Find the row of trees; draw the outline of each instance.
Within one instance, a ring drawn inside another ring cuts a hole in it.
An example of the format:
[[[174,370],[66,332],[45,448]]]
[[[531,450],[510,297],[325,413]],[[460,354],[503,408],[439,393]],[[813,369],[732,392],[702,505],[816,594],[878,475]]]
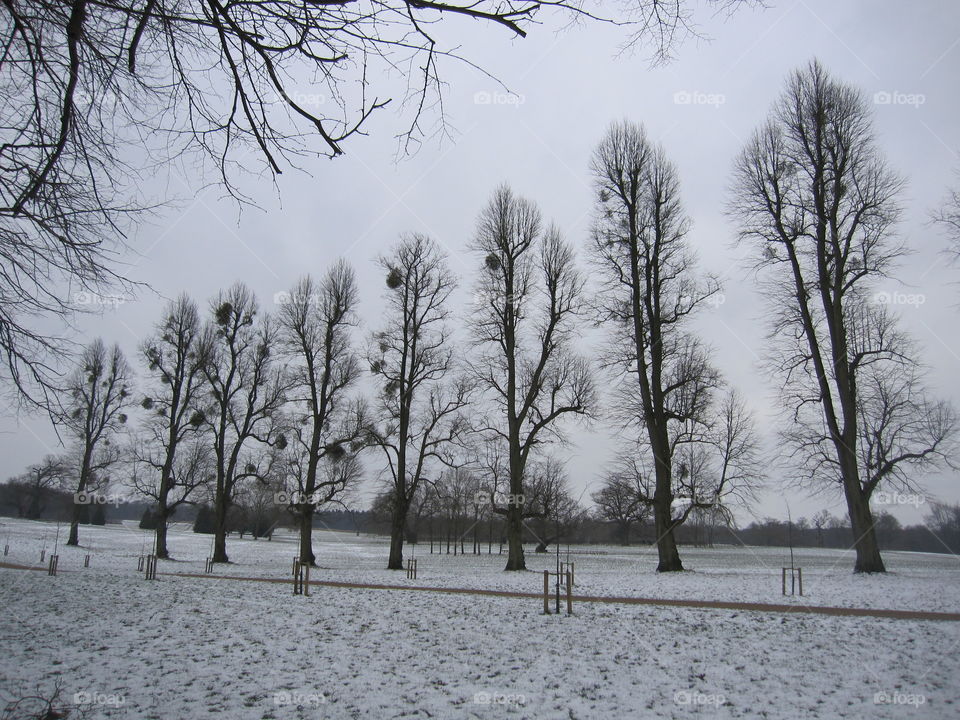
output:
[[[755,425],[742,398],[726,384],[690,322],[720,289],[716,279],[698,273],[676,168],[639,125],[623,122],[613,124],[591,157],[595,207],[589,248],[590,278],[577,265],[574,248],[531,201],[502,186],[480,213],[471,246],[477,263],[464,338],[453,333],[451,298],[457,283],[438,244],[423,235],[407,235],[379,261],[385,280],[383,319],[360,354],[355,348],[357,289],[353,271],[341,260],[318,282],[307,276],[292,289],[275,315],[262,313],[249,289],[239,284],[215,297],[205,321],[189,297],[176,300],[139,351],[148,376],[145,429],[133,444],[138,489],[155,499],[162,518],[212,477],[216,530],[214,560],[226,562],[226,516],[238,487],[250,479],[292,492],[289,510],[301,520],[301,559],[311,563],[310,521],[317,507],[337,500],[360,474],[359,454],[368,447],[380,450],[392,521],[388,568],[402,568],[404,535],[412,508],[438,492],[447,469],[472,475],[485,504],[505,521],[509,570],[524,569],[523,525],[546,514],[535,481],[552,445],[564,442],[567,418],[605,418],[623,428],[623,448],[595,501],[632,519],[653,518],[661,572],[683,570],[675,533],[692,515],[727,514],[734,503],[749,503],[762,474]],[[939,465],[951,452],[956,417],[948,404],[927,399],[915,350],[886,306],[871,302],[873,283],[888,276],[905,249],[895,238],[902,181],[887,168],[872,136],[867,105],[857,89],[837,82],[815,61],[791,76],[781,98],[736,161],[730,207],[743,242],[757,245],[756,273],[771,305],[769,369],[779,380],[790,471],[812,485],[838,486],[846,501],[857,554],[856,571],[883,572],[869,499],[880,486],[912,491],[915,470]],[[80,493],[119,458],[111,437],[124,425],[132,399],[128,369],[120,351],[95,341],[71,381],[56,422],[78,440]],[[576,339],[591,322],[604,330],[603,342],[587,356]],[[377,390],[371,401],[357,391],[365,363]],[[603,412],[594,383],[600,371],[611,389]]]

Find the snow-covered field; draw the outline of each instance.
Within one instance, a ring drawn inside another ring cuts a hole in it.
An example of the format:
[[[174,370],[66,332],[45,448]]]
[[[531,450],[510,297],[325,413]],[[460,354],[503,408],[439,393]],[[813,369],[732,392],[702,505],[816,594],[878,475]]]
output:
[[[292,596],[289,585],[163,576],[147,583],[135,567],[148,535],[131,525],[81,529],[82,548],[59,547],[61,573],[54,579],[44,573],[0,569],[0,690],[4,701],[61,686],[61,705],[73,711],[70,717],[193,718],[221,715],[228,718],[592,718],[596,717],[953,718],[960,714],[960,623],[585,603],[577,603],[574,616],[544,616],[534,599],[316,587],[310,597]],[[654,574],[655,554],[647,548],[574,547],[578,594],[652,597],[780,603],[781,550],[752,548],[680,549],[690,573],[666,576]],[[805,598],[785,599],[794,603],[960,612],[960,560],[948,556],[886,553],[890,573],[884,577],[854,577],[848,553],[800,549],[796,558],[804,570]],[[421,543],[418,581],[385,570],[386,539],[320,531],[316,544],[321,568],[312,577],[340,581],[535,591],[543,584],[537,573],[503,573],[501,555],[431,555]],[[227,548],[235,564],[214,573],[286,578],[295,548],[293,535],[279,534],[272,541],[229,538]],[[0,544],[10,544],[7,562],[38,565],[41,549],[52,550],[56,525],[2,519]],[[160,572],[202,572],[210,538],[175,527],[169,544],[176,561],[160,562]],[[530,553],[527,566],[542,571],[555,559]],[[82,568],[85,554],[92,554],[91,568]]]

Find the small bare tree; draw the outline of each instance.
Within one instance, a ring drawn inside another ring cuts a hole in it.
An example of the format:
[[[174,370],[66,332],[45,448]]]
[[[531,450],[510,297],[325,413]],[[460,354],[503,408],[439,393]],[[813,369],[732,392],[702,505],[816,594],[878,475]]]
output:
[[[207,473],[202,469],[203,457],[198,448],[188,450],[189,457],[180,463],[178,456],[181,445],[199,432],[206,418],[201,407],[204,377],[203,372],[204,358],[199,347],[202,328],[199,313],[195,303],[186,295],[181,295],[167,306],[153,334],[140,344],[140,354],[153,385],[140,404],[147,414],[144,441],[135,446],[136,461],[144,467],[137,472],[135,486],[138,492],[155,501],[157,518],[155,552],[157,558],[167,558],[166,536],[168,519],[176,507],[189,501],[191,494],[208,480]]]
[[[115,439],[127,421],[126,410],[131,402],[130,371],[121,349],[116,344],[109,348],[98,337],[86,347],[77,366],[66,384],[55,421],[74,441],[78,474],[75,487],[74,503],[68,545],[79,545],[78,529],[82,511],[81,506],[90,502],[91,493],[99,489],[107,482],[106,471],[121,459]]]
[[[947,250],[955,256],[960,256],[960,191],[956,187],[949,190],[940,209],[933,213],[933,221],[941,227],[946,234],[951,245]]]
[[[300,527],[300,558],[303,563],[315,564],[312,542],[313,515],[318,504],[331,502],[345,487],[338,481],[318,480],[323,462],[338,463],[359,452],[366,439],[368,423],[364,403],[348,394],[361,376],[361,365],[351,345],[351,334],[357,323],[355,312],[358,294],[354,271],[343,261],[338,261],[318,283],[306,275],[285,297],[278,314],[281,347],[291,361],[291,389],[289,399],[294,417],[287,434],[290,451],[301,471],[289,475],[291,494],[288,509],[298,518]],[[328,476],[335,479],[338,473],[334,472]]]
[[[390,254],[379,259],[386,274],[386,318],[381,330],[374,334],[368,350],[370,369],[379,384],[378,409],[383,422],[372,429],[370,441],[384,452],[391,491],[391,544],[387,569],[403,569],[403,542],[408,510],[420,484],[429,473],[439,475],[438,465],[450,464],[452,448],[461,441],[468,428],[462,411],[469,401],[472,387],[462,379],[456,378],[448,324],[449,313],[448,300],[456,284],[444,255],[433,241],[423,235],[411,235],[403,238]]]
[[[753,135],[736,163],[732,211],[739,221],[741,240],[758,245],[758,265],[774,310],[771,331],[771,368],[782,381],[782,399],[788,414],[784,435],[811,481],[840,488],[846,501],[856,553],[855,572],[885,572],[869,503],[880,483],[907,483],[910,469],[938,463],[947,453],[955,424],[953,411],[945,404],[925,400],[912,348],[886,307],[872,300],[876,282],[887,277],[904,249],[893,232],[901,211],[897,198],[904,183],[885,164],[873,138],[868,106],[859,90],[836,80],[815,60],[789,77],[786,88],[764,125]]]
[[[605,474],[601,488],[592,494],[592,499],[596,507],[597,516],[601,519],[615,524],[620,541],[624,545],[630,545],[631,528],[635,525],[643,523],[649,516],[649,507],[642,501],[640,485],[636,482],[638,476],[610,471]]]
[[[29,519],[39,519],[45,510],[47,497],[49,492],[60,487],[68,478],[70,474],[69,464],[62,458],[52,455],[46,455],[41,462],[31,465],[24,472],[8,481],[9,487],[16,488],[17,492],[12,494],[16,501],[18,517]]]
[[[281,449],[286,445],[285,436],[277,433],[271,418],[283,408],[288,381],[276,358],[276,329],[269,316],[257,317],[259,310],[255,296],[245,285],[239,283],[217,295],[211,304],[212,317],[203,330],[198,347],[202,358],[207,409],[203,412],[215,454],[215,479],[214,506],[215,519],[214,562],[230,562],[226,551],[227,515],[239,485],[246,478],[268,478],[268,472],[261,466],[262,462],[272,463],[274,453],[257,452],[256,459],[248,454],[250,444]]]
[[[526,569],[522,543],[525,493],[525,470],[533,448],[547,440],[564,441],[558,420],[568,415],[587,415],[594,403],[594,388],[588,364],[571,349],[583,301],[583,280],[575,265],[573,249],[561,237],[557,227],[544,228],[538,208],[505,186],[498,189],[479,217],[473,248],[483,261],[476,289],[476,305],[469,322],[475,349],[470,365],[480,385],[485,389],[495,409],[481,429],[504,445],[509,479],[505,513],[509,554],[505,570]]]

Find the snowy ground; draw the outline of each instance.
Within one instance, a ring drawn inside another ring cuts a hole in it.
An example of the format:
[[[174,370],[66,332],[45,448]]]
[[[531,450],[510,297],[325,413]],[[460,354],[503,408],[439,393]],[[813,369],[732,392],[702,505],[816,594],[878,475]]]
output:
[[[0,569],[0,693],[4,700],[50,690],[60,681],[62,705],[74,706],[72,716],[127,718],[198,718],[221,714],[229,718],[592,718],[596,717],[949,718],[960,716],[960,623],[894,620],[579,603],[573,617],[542,616],[537,600],[315,587],[312,597],[293,597],[288,585],[170,577],[147,583],[135,569],[144,534],[132,527],[81,528],[81,549],[59,547],[61,573],[55,579],[41,573]],[[780,602],[781,551],[752,549],[681,550],[691,574],[656,576],[654,556],[636,548],[574,548],[579,593]],[[853,577],[850,556],[835,551],[801,551],[798,558],[805,571],[806,603],[960,612],[960,562],[948,556],[888,553],[890,575],[878,578]],[[419,585],[536,590],[541,579],[533,573],[503,573],[501,556],[430,556],[421,544]],[[406,585],[403,574],[384,571],[385,540],[320,532],[318,577]],[[276,536],[272,542],[230,539],[227,547],[236,564],[215,573],[284,578],[295,550],[292,536]],[[55,525],[2,520],[0,544],[10,544],[9,562],[36,564],[45,542],[48,554],[54,543]],[[161,563],[160,571],[202,571],[210,539],[177,529],[170,539],[176,562]],[[553,560],[529,554],[529,566],[541,570]],[[90,552],[93,565],[83,569],[83,556]]]

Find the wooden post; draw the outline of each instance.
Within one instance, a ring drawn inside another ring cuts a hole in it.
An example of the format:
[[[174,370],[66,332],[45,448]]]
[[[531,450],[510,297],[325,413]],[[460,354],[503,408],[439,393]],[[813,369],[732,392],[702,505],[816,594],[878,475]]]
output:
[[[157,564],[157,559],[155,555],[149,555],[146,557],[145,572],[145,579],[150,580],[156,580]]]
[[[310,569],[310,565],[308,562],[305,566],[305,577],[303,589],[304,590],[303,594],[309,597],[310,595],[309,587]]]
[[[145,559],[143,555],[141,555],[138,559],[137,571],[139,572],[143,572],[144,570],[144,565]]]
[[[41,563],[45,561],[46,556],[45,553],[45,549],[42,549],[41,551],[41,555],[40,559]]]
[[[544,569],[544,589],[543,593],[544,609],[544,614],[550,614],[549,605],[549,571]]]
[[[302,576],[300,570],[300,564],[299,559],[295,559],[293,563],[292,575],[293,579],[293,594],[296,595],[302,594],[302,583],[301,585]]]
[[[89,568],[90,564],[91,557],[88,553],[86,556],[85,554],[84,564],[84,568]]]
[[[799,588],[799,596],[803,596],[802,572],[802,568],[797,568],[797,573]]]
[[[787,568],[783,567],[782,570],[782,595],[786,596],[786,572]]]
[[[4,556],[7,556],[9,553],[9,545],[7,544],[5,544],[4,549]]]
[[[206,560],[205,569],[205,574],[212,574],[213,570],[214,563],[212,557],[208,557]]]
[[[566,577],[567,585],[566,589],[567,611],[567,615],[572,615],[572,589],[573,571],[568,569]]]
[[[56,576],[59,556],[53,553],[49,558],[48,573],[49,576]]]

